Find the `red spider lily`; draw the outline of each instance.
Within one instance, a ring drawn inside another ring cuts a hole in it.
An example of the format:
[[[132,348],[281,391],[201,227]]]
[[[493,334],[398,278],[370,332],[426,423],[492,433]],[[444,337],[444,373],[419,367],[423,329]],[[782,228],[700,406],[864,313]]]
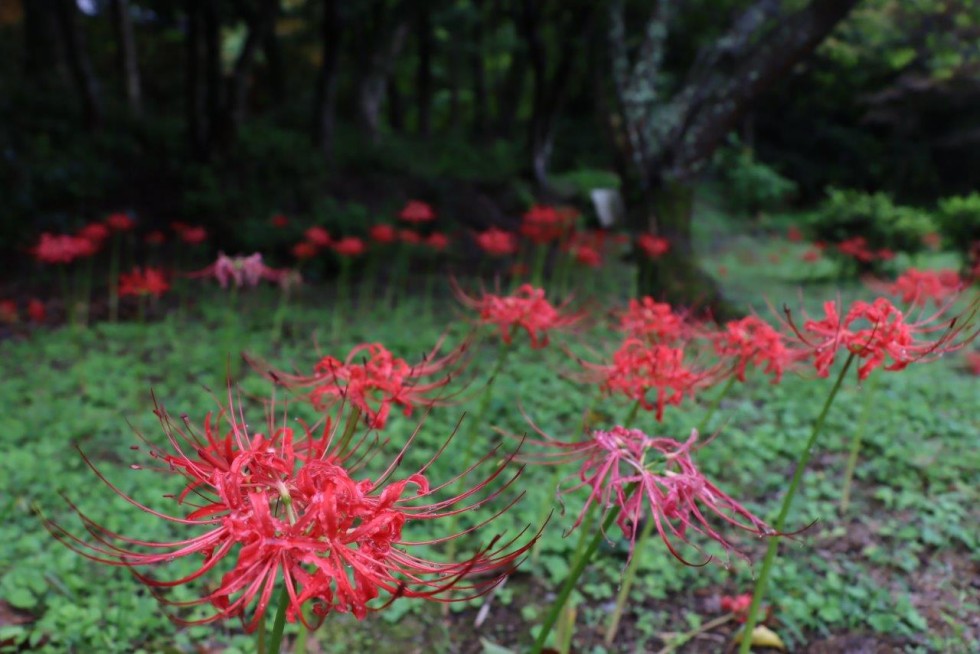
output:
[[[656,302],[653,298],[647,296],[640,299],[631,299],[627,310],[620,316],[620,328],[629,337],[652,340],[656,342],[673,343],[685,338],[690,333],[690,327],[683,316],[675,312],[669,304]]]
[[[872,284],[873,287],[882,288],[891,295],[899,296],[903,302],[910,305],[923,306],[931,299],[936,307],[946,304],[960,293],[965,287],[965,283],[955,270],[943,270],[937,271],[925,270],[921,271],[911,267],[903,273],[892,284]]]
[[[695,370],[684,365],[684,350],[661,344],[650,344],[637,338],[627,338],[613,356],[610,364],[595,364],[580,360],[581,365],[586,369],[586,381],[598,383],[602,391],[608,394],[620,394],[639,403],[645,411],[655,411],[655,417],[658,422],[662,420],[666,405],[679,405],[687,395],[693,397],[695,390],[714,382],[718,369]],[[655,391],[655,399],[647,397]]]
[[[333,239],[327,230],[319,226],[313,226],[304,231],[304,237],[306,241],[318,248],[328,247],[333,243]]]
[[[48,233],[42,233],[37,245],[31,249],[31,254],[40,262],[50,264],[62,263],[66,264],[78,259],[94,255],[96,251],[95,245],[87,239],[78,236],[66,235],[55,235]]]
[[[398,233],[398,237],[401,242],[412,245],[416,245],[423,242],[423,237],[416,231],[409,229],[401,229]]]
[[[679,541],[703,553],[701,547],[688,538],[691,532],[718,542],[728,553],[736,550],[709,522],[707,518],[713,514],[719,523],[733,526],[756,535],[775,535],[774,530],[713,484],[698,469],[690,456],[699,435],[693,429],[689,439],[683,443],[667,438],[653,438],[639,430],[616,426],[609,430],[594,430],[588,440],[570,443],[549,437],[535,426],[541,440],[527,440],[528,446],[542,448],[520,457],[524,462],[557,465],[581,461],[574,485],[559,491],[562,496],[586,487],[591,493],[569,532],[580,526],[591,506],[596,506],[604,516],[614,509],[619,511],[616,522],[629,542],[631,558],[641,523],[652,519],[661,538],[673,556],[687,565],[704,565],[690,563],[681,555],[674,544]]]
[[[404,221],[410,223],[423,223],[435,220],[436,214],[430,205],[424,202],[415,200],[407,201],[407,203],[399,213],[399,218]]]
[[[543,205],[534,205],[524,214],[520,230],[521,234],[534,243],[543,244],[558,240],[568,233],[578,215],[551,206]]]
[[[966,353],[965,357],[968,370],[975,376],[980,376],[980,352],[976,351],[973,351]]]
[[[374,243],[383,244],[390,244],[396,242],[398,239],[398,232],[396,228],[391,225],[385,224],[379,224],[371,227],[369,231],[369,236]]]
[[[924,235],[923,234],[921,241],[926,247],[932,250],[939,250],[942,244],[942,236],[936,232],[930,232]]]
[[[457,285],[454,290],[463,304],[479,312],[479,318],[482,323],[497,326],[505,343],[510,344],[516,329],[521,328],[526,331],[530,339],[532,348],[543,348],[549,343],[548,332],[575,324],[582,318],[581,314],[562,314],[563,310],[569,305],[570,299],[555,307],[546,299],[544,290],[524,283],[515,292],[508,296],[502,296],[486,293],[480,298],[473,298],[465,294]]]
[[[425,244],[432,249],[439,252],[446,250],[450,244],[450,240],[448,236],[440,232],[434,232],[425,239]]]
[[[164,244],[166,241],[166,237],[163,231],[159,230],[155,230],[150,232],[145,236],[144,240],[148,245],[157,246]]]
[[[869,249],[866,238],[861,236],[857,236],[846,240],[837,244],[837,250],[841,253],[863,263],[868,263],[874,261],[876,257],[875,253]]]
[[[31,298],[28,303],[27,309],[27,313],[31,321],[37,323],[43,323],[46,318],[46,308],[44,303],[37,298]]]
[[[332,244],[332,246],[335,252],[342,257],[354,257],[362,255],[366,250],[366,246],[362,239],[355,237],[344,237]]]
[[[103,241],[109,237],[110,233],[109,229],[105,224],[97,222],[93,222],[82,227],[78,232],[78,236],[90,241],[94,246],[98,247]]]
[[[801,256],[801,258],[803,261],[812,263],[821,260],[823,256],[822,250],[815,248],[811,248],[804,252]]]
[[[602,264],[602,257],[600,252],[596,249],[588,245],[579,244],[570,246],[569,250],[571,255],[578,263],[593,268],[599,268]]]
[[[492,227],[487,230],[476,235],[475,239],[477,244],[483,251],[492,256],[505,256],[514,254],[518,249],[517,237],[512,233]]]
[[[901,370],[914,362],[927,360],[961,348],[976,337],[978,333],[973,321],[978,309],[976,301],[967,314],[948,321],[939,322],[943,309],[930,316],[915,322],[907,322],[904,314],[885,298],[878,298],[873,302],[856,301],[841,320],[836,302],[829,301],[824,304],[825,317],[821,320],[814,320],[805,315],[802,330],[798,328],[787,310],[787,324],[797,338],[806,348],[803,357],[812,357],[818,376],[826,378],[840,348],[845,349],[865,361],[858,369],[859,380],[864,380],[875,368],[882,367],[889,371]],[[893,362],[884,366],[886,359]],[[928,340],[916,339],[923,336]],[[936,333],[936,338],[928,341]]]
[[[670,249],[670,243],[667,239],[649,234],[642,234],[637,237],[636,241],[637,247],[651,259],[655,259],[660,257],[667,253]]]
[[[782,334],[756,316],[748,316],[742,319],[728,322],[723,331],[710,335],[716,351],[720,357],[727,358],[734,362],[734,374],[738,381],[745,383],[746,368],[750,365],[757,368],[765,366],[764,373],[772,375],[771,383],[775,384],[779,382],[785,369],[800,359],[800,352],[792,350],[788,347]]]
[[[750,592],[736,596],[722,596],[720,600],[720,608],[724,611],[734,614],[736,621],[742,623],[746,622],[748,611],[752,602],[753,596]]]
[[[353,348],[343,362],[329,355],[324,357],[314,366],[314,375],[304,376],[278,371],[259,361],[251,361],[254,367],[277,383],[289,388],[313,388],[308,397],[318,410],[324,411],[343,401],[358,409],[365,418],[366,425],[374,429],[383,429],[386,425],[393,405],[400,407],[406,416],[411,416],[416,406],[429,407],[441,403],[436,395],[453,380],[462,367],[462,358],[467,349],[466,343],[444,355],[439,356],[440,342],[420,363],[412,365],[402,358],[396,357],[380,343],[364,343]]]
[[[803,239],[803,235],[801,231],[798,227],[794,226],[790,226],[787,231],[787,239],[791,242],[801,242]]]
[[[159,406],[156,410],[170,446],[162,449],[148,443],[153,472],[178,478],[180,491],[164,497],[175,506],[167,513],[121,492],[83,453],[83,460],[111,490],[135,507],[192,533],[173,542],[153,542],[120,534],[96,523],[68,499],[69,505],[80,518],[88,535],[78,536],[48,519],[43,522],[55,539],[94,562],[126,567],[164,603],[178,610],[210,605],[211,614],[199,619],[170,618],[182,625],[202,624],[238,616],[249,633],[260,627],[280,576],[288,597],[287,618],[315,629],[329,613],[351,613],[359,619],[403,596],[446,602],[469,600],[488,592],[512,571],[537,536],[520,543],[523,532],[503,543],[498,535],[469,559],[458,562],[431,562],[411,550],[442,543],[478,530],[515,504],[519,494],[489,519],[474,527],[422,542],[403,537],[405,526],[424,521],[440,521],[503,499],[520,473],[504,475],[514,456],[506,456],[471,488],[442,500],[436,495],[500,456],[495,449],[451,481],[433,487],[425,474],[444,448],[416,472],[398,480],[394,474],[415,437],[414,433],[383,473],[371,479],[362,470],[365,453],[341,451],[347,445],[328,420],[320,435],[304,425],[301,432],[276,424],[273,412],[267,416],[265,433],[250,431],[240,407],[231,400],[218,416],[206,415],[202,427],[194,427],[186,416],[180,426]],[[221,574],[218,585],[206,584],[197,599],[176,602],[164,596],[168,590]],[[172,579],[161,579],[156,573],[164,564],[185,556],[201,562],[195,572]],[[386,594],[387,601],[371,603]]]
[[[0,324],[14,324],[18,322],[19,318],[17,304],[12,300],[0,300]]]
[[[207,230],[201,226],[192,226],[177,222],[170,224],[177,234],[179,239],[188,245],[199,245],[203,243],[207,240],[208,236]]]
[[[284,270],[271,268],[265,265],[261,253],[254,253],[248,256],[229,257],[223,253],[219,253],[217,260],[209,266],[201,270],[184,275],[189,278],[214,277],[222,288],[226,288],[233,283],[236,288],[249,287],[254,287],[264,280],[279,284],[283,275],[289,272]]]
[[[288,217],[282,214],[276,214],[271,217],[269,221],[272,226],[278,229],[281,229],[287,227],[289,223]]]
[[[144,269],[137,267],[128,273],[122,273],[119,278],[119,296],[151,296],[158,297],[169,290],[170,286],[165,277],[162,270],[150,267]]]
[[[294,245],[291,250],[294,257],[299,260],[309,259],[315,257],[318,251],[317,247],[311,243],[304,241]]]
[[[136,224],[132,217],[125,213],[114,213],[106,217],[104,221],[106,226],[113,231],[128,231],[134,228]]]

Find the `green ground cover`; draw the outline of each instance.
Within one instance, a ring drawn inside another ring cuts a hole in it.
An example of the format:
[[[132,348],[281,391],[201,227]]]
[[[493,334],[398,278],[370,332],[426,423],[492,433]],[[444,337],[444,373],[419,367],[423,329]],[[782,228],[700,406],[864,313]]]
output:
[[[322,287],[308,288],[289,310],[284,339],[273,343],[275,296],[242,297],[232,331],[224,314],[228,299],[215,290],[202,292],[196,310],[145,325],[100,323],[84,330],[61,328],[0,342],[0,447],[0,600],[24,620],[0,628],[1,651],[172,652],[250,651],[253,642],[234,621],[184,629],[171,624],[150,593],[124,570],[90,563],[51,539],[37,513],[81,531],[60,494],[66,494],[102,525],[153,540],[173,538],[172,529],[114,496],[81,461],[76,444],[125,492],[152,499],[174,490],[163,476],[132,469],[134,432],[162,440],[150,393],[172,414],[202,418],[222,396],[229,350],[245,350],[286,369],[308,370],[323,352],[342,356],[355,344],[374,340],[412,361],[447,331],[450,344],[466,334],[465,314],[442,283],[442,295],[429,312],[419,297],[407,297],[396,310],[362,306],[345,315],[340,336],[332,339],[331,297]],[[813,525],[784,545],[767,595],[777,632],[791,648],[828,642],[826,651],[849,651],[843,643],[875,643],[885,649],[867,651],[970,652],[980,647],[976,581],[980,555],[980,492],[975,479],[980,466],[980,378],[969,374],[958,357],[951,356],[879,378],[867,422],[852,505],[846,517],[838,516],[837,503],[849,442],[863,412],[865,391],[850,375],[830,415],[789,522],[795,529]],[[311,638],[323,652],[481,651],[480,638],[523,652],[567,571],[578,536],[562,537],[581,506],[571,497],[563,516],[554,500],[553,469],[529,466],[518,484],[526,496],[490,529],[512,533],[557,509],[534,554],[493,598],[485,623],[471,626],[486,597],[444,615],[430,605],[403,599],[361,623],[348,616],[331,617]],[[596,392],[576,379],[572,352],[595,359],[616,346],[607,311],[623,304],[631,289],[629,264],[616,261],[590,282],[596,292],[580,299],[593,318],[589,326],[555,340],[566,346],[532,350],[521,338],[495,386],[486,419],[470,444],[458,437],[431,471],[432,479],[449,479],[459,452],[490,447],[499,437],[490,425],[515,434],[528,431],[521,409],[550,435],[575,434]],[[806,372],[790,374],[778,386],[757,375],[727,395],[708,430],[717,436],[695,456],[706,475],[760,516],[773,517],[802,443],[832,381]],[[722,651],[734,624],[683,642],[681,635],[721,614],[718,597],[752,591],[753,567],[741,561],[698,568],[681,566],[656,539],[649,541],[616,651],[652,652],[672,643],[690,652]],[[798,257],[805,247],[769,237],[735,237],[709,215],[698,221],[702,254],[734,299],[763,312],[771,305],[817,308],[825,299],[874,297],[856,284],[836,285],[829,270],[807,268]],[[422,421],[421,430],[403,465],[407,471],[422,463],[450,436],[466,410],[473,411],[498,348],[492,339],[480,343],[468,371],[472,383],[452,404],[408,417],[396,415],[386,430],[391,455]],[[603,652],[602,631],[619,585],[628,549],[612,537],[580,584],[575,651]],[[683,441],[717,388],[693,402],[669,408],[661,425],[642,413],[634,426]],[[232,362],[245,407],[261,416],[272,385]],[[630,406],[603,400],[594,410],[607,421],[623,420]],[[737,542],[753,561],[760,561],[766,543],[743,536]],[[289,416],[316,420],[311,408],[294,402]],[[192,599],[187,588],[176,588],[174,599]]]

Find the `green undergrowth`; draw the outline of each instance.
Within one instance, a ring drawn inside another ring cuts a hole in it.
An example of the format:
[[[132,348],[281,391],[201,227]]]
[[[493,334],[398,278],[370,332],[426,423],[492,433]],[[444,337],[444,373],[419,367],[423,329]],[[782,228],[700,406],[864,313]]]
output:
[[[272,386],[229,353],[244,350],[281,368],[309,371],[321,353],[342,356],[357,342],[378,341],[409,361],[418,360],[444,333],[449,346],[470,334],[450,296],[437,301],[434,316],[414,297],[395,310],[364,306],[345,317],[341,338],[331,338],[331,299],[316,289],[308,289],[300,304],[290,309],[282,340],[274,340],[274,297],[247,298],[231,328],[217,292],[199,304],[209,310],[147,324],[96,325],[86,330],[55,329],[0,343],[0,447],[0,599],[29,620],[0,627],[0,641],[7,650],[133,652],[250,651],[253,644],[234,621],[194,627],[175,627],[147,591],[125,571],[88,562],[54,541],[41,525],[39,513],[79,534],[82,530],[62,494],[105,527],[148,540],[175,538],[175,530],[115,496],[82,461],[78,448],[120,489],[152,505],[173,488],[165,476],[129,465],[141,462],[137,433],[158,444],[164,441],[152,398],[176,418],[186,413],[197,422],[227,397],[225,378],[234,376],[253,427],[261,418]],[[980,561],[980,492],[974,480],[980,465],[980,383],[952,356],[878,379],[850,513],[841,519],[836,511],[847,448],[862,408],[862,387],[850,377],[830,416],[789,523],[796,534],[786,541],[769,593],[779,633],[791,646],[845,631],[878,636],[912,651],[968,652],[976,645],[969,616],[979,610],[965,580]],[[486,422],[471,436],[465,415],[475,407],[498,350],[495,341],[475,342],[473,359],[459,382],[470,384],[445,406],[392,419],[375,465],[391,459],[418,426],[418,433],[400,468],[407,476],[456,432],[446,454],[428,472],[432,481],[451,479],[462,452],[485,452],[503,439],[503,452],[518,444],[490,427],[519,436],[530,431],[522,411],[548,434],[572,439],[589,405],[610,424],[623,419],[630,408],[620,402],[594,401],[594,392],[574,377],[580,370],[568,352],[596,361],[615,346],[603,303],[590,300],[591,324],[543,349],[532,351],[521,337],[496,383]],[[514,533],[552,513],[538,549],[494,599],[487,621],[479,630],[470,626],[477,600],[460,616],[446,618],[434,607],[403,599],[364,622],[340,615],[314,634],[322,651],[406,651],[411,643],[435,651],[470,651],[480,635],[521,651],[566,574],[579,533],[564,536],[581,508],[581,494],[556,503],[551,469],[529,466],[513,488],[525,497],[481,534]],[[801,446],[831,382],[806,374],[791,374],[775,387],[759,377],[738,387],[723,401],[695,459],[721,488],[762,516],[773,517]],[[726,565],[684,567],[653,539],[643,560],[627,619],[631,651],[647,651],[662,642],[661,633],[686,631],[720,613],[710,598],[751,591],[753,567],[736,556]],[[721,240],[713,266],[731,260],[725,287],[763,311],[766,304],[800,306],[797,266],[735,266],[741,251],[763,260],[768,250],[797,247],[775,242],[746,250],[742,240]],[[615,597],[628,551],[613,532],[578,590],[589,605],[578,612],[582,651],[600,652],[598,634]],[[662,425],[642,413],[635,425],[649,432],[685,440],[718,389],[708,390],[696,405],[668,408]],[[624,269],[600,282],[603,297],[625,297],[630,280]],[[812,310],[837,293],[828,281],[805,289],[803,302]],[[741,535],[736,543],[751,560],[760,560],[766,543]],[[310,407],[289,401],[287,420],[317,421]],[[411,538],[437,538],[441,524],[428,523]],[[462,528],[490,515],[490,507],[460,520]],[[167,575],[193,570],[186,561],[176,561]],[[188,589],[177,587],[170,599],[194,599]],[[869,294],[850,286],[840,291],[847,298]],[[566,487],[574,482],[574,468],[560,473]],[[466,540],[459,552],[472,551],[479,541]]]

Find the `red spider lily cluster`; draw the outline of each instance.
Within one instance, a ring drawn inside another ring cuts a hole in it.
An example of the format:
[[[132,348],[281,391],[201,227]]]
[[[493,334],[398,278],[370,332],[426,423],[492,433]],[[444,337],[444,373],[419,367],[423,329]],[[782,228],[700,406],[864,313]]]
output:
[[[148,296],[159,297],[169,289],[170,285],[163,271],[157,268],[149,267],[145,268],[137,267],[130,272],[121,274],[119,280],[119,297],[132,296]]]
[[[505,296],[485,293],[479,298],[470,297],[456,287],[457,295],[463,304],[479,312],[479,320],[484,324],[496,326],[504,342],[510,344],[517,329],[522,329],[528,334],[532,348],[539,348],[548,345],[548,332],[570,326],[576,323],[582,318],[581,314],[564,313],[569,301],[556,307],[547,300],[544,289],[537,288],[529,284],[523,284],[513,293]]]
[[[433,486],[426,475],[435,457],[413,474],[396,478],[397,469],[412,438],[384,471],[371,478],[362,472],[365,453],[348,450],[329,421],[319,433],[305,426],[301,432],[274,423],[275,412],[269,414],[264,434],[247,428],[240,408],[231,400],[218,416],[208,415],[199,429],[185,417],[182,428],[161,409],[156,410],[167,436],[168,448],[149,447],[153,471],[178,478],[184,488],[170,498],[171,509],[159,510],[121,492],[85,457],[96,474],[127,502],[166,521],[199,531],[198,535],[170,542],[151,542],[103,528],[72,503],[89,536],[79,537],[50,520],[45,525],[59,541],[95,562],[126,567],[177,612],[172,619],[182,624],[199,624],[232,617],[241,618],[248,632],[260,627],[280,577],[288,597],[287,618],[314,627],[331,613],[352,613],[358,619],[402,596],[445,602],[471,599],[492,590],[513,568],[537,537],[520,542],[521,534],[505,541],[493,536],[475,555],[459,562],[430,561],[411,550],[459,537],[478,528],[468,528],[428,542],[411,541],[402,535],[407,523],[442,521],[500,499],[521,472],[505,473],[513,457],[506,457],[467,490],[439,499],[449,482]],[[211,572],[223,575],[216,587],[205,587],[197,600],[175,601],[166,596],[170,588],[193,584]],[[156,570],[160,564],[187,557],[201,561],[196,571],[175,579],[159,579]],[[207,617],[188,620],[180,612],[195,605],[211,607]],[[464,479],[497,457],[494,450],[462,473]],[[372,608],[371,603],[385,594],[387,600]]]
[[[886,248],[875,250],[869,248],[866,237],[861,236],[856,236],[841,242],[836,245],[838,252],[861,263],[870,263],[876,261],[888,261],[894,258],[894,252]]]
[[[440,356],[438,344],[422,362],[413,365],[394,355],[380,343],[369,343],[356,346],[343,361],[330,356],[323,357],[314,367],[314,374],[305,376],[275,370],[265,365],[256,365],[266,375],[287,388],[312,388],[308,396],[318,410],[326,411],[340,403],[347,403],[363,415],[368,426],[374,429],[383,429],[386,425],[393,405],[401,408],[406,416],[411,416],[416,406],[431,407],[439,402],[438,393],[450,383],[465,362],[463,357],[467,350],[466,343]]]
[[[171,222],[171,227],[176,234],[179,240],[188,245],[194,246],[203,244],[208,240],[208,232],[204,227],[200,226],[190,225],[179,221]]]
[[[435,212],[431,206],[425,202],[414,200],[410,200],[399,213],[399,218],[403,221],[410,223],[424,223],[434,221],[436,217]]]
[[[682,556],[677,547],[678,542],[702,551],[701,546],[689,538],[692,533],[716,542],[729,553],[735,549],[707,519],[712,515],[718,522],[761,536],[775,534],[771,528],[708,480],[698,469],[691,456],[698,435],[696,431],[683,443],[667,438],[653,438],[639,430],[616,426],[610,430],[594,430],[587,440],[570,443],[553,438],[534,427],[541,438],[527,442],[536,451],[521,458],[534,463],[559,464],[581,461],[576,483],[560,492],[565,495],[586,487],[589,497],[571,529],[581,525],[587,512],[594,506],[604,515],[614,510],[618,512],[616,523],[631,546],[635,545],[640,525],[647,520],[653,520],[660,536],[673,556],[689,565],[694,565]]]
[[[49,233],[42,233],[37,244],[31,249],[31,253],[37,261],[47,264],[67,264],[76,260],[92,256],[97,252],[98,246],[89,239],[84,237],[65,234],[57,235]]]
[[[578,217],[578,212],[570,208],[561,208],[545,205],[534,205],[524,214],[520,229],[520,233],[531,242],[540,245],[558,241],[571,233]]]

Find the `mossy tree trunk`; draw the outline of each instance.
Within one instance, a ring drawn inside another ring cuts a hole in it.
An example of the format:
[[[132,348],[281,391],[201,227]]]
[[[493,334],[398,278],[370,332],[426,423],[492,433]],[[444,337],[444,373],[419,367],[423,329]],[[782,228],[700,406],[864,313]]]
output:
[[[674,182],[662,184],[648,194],[646,205],[646,228],[669,241],[670,249],[661,257],[651,258],[642,253],[638,253],[638,291],[640,295],[647,295],[674,305],[691,309],[698,315],[722,321],[736,317],[740,314],[725,300],[716,281],[702,269],[694,251],[691,229],[694,205],[694,187],[688,184]]]

